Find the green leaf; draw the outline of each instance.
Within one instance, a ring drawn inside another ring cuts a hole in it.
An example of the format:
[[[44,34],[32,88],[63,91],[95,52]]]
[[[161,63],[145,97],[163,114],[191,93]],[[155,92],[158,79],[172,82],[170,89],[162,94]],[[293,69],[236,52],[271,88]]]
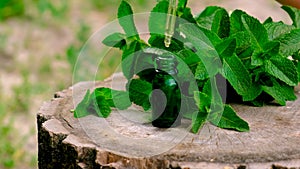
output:
[[[197,51],[196,53],[200,58],[203,63],[206,67],[207,71],[211,77],[212,76],[216,74],[221,66],[221,63],[218,54],[213,45],[208,38],[199,27],[198,27],[194,24],[182,24],[184,25],[180,25],[180,31],[185,35],[187,40],[193,44]]]
[[[216,12],[222,8],[215,6],[210,6],[206,8],[205,8],[203,12],[202,12],[195,18],[197,22],[198,25],[205,28],[209,30],[211,30]]]
[[[272,17],[268,17],[263,23],[265,25],[273,22],[273,21]]]
[[[71,110],[74,112],[74,116],[75,118],[79,118],[84,117],[90,114],[88,111],[87,111],[90,104],[90,90],[87,90],[87,91],[84,97],[80,103],[76,106],[75,110]]]
[[[209,112],[210,110],[212,98],[208,94],[201,92],[196,91],[195,93],[194,91],[194,99],[196,103],[196,105],[197,105],[200,112]]]
[[[230,21],[229,16],[226,10],[220,7],[212,6],[208,7],[196,18],[196,20],[198,25],[207,29],[210,30],[215,33],[221,38],[227,37],[229,36],[230,26]]]
[[[252,55],[251,60],[251,65],[254,66],[261,66],[263,65],[265,60],[269,60],[271,56],[276,55],[279,53],[280,43],[276,41],[273,41],[265,43],[262,47],[264,51],[255,50]]]
[[[180,51],[177,54],[190,68],[193,67],[197,66],[198,62],[201,62],[201,60],[199,56],[192,51],[187,49],[184,49]]]
[[[286,101],[292,101],[296,99],[297,98],[294,93],[294,88],[290,86],[284,84],[280,84],[276,81],[274,79],[273,84],[274,85],[270,87],[268,86],[262,86],[262,89],[267,93],[273,97],[276,101],[277,103],[283,106],[286,105]]]
[[[103,99],[108,103],[110,107],[114,107],[119,109],[122,110],[126,109],[131,106],[131,103],[129,99],[129,95],[128,92],[124,91],[112,90],[114,89],[106,88],[98,88],[93,92],[97,99],[98,96],[104,97],[100,99]]]
[[[135,66],[137,63],[137,55],[141,54],[140,53],[139,51],[141,50],[141,45],[139,41],[133,41],[123,48],[122,61],[122,71],[125,77],[128,79],[132,78],[134,74],[135,70],[134,71]]]
[[[300,82],[300,62],[298,60],[297,64],[298,78],[298,82]]]
[[[119,24],[121,25],[125,32],[128,38],[129,37],[134,36],[138,39],[139,39],[139,36],[136,28],[135,25],[133,17],[133,12],[131,6],[124,0],[122,0],[120,5],[118,9],[118,16]]]
[[[122,49],[126,44],[126,35],[119,33],[114,33],[110,35],[105,38],[102,42],[104,44],[111,47],[116,47]]]
[[[300,28],[300,10],[294,7],[288,6],[282,6],[282,10],[283,8],[289,15],[293,22],[293,25],[298,28]]]
[[[270,58],[270,60],[265,60],[265,66],[266,72],[267,72],[277,78],[284,82],[288,85],[292,86],[296,86],[298,83],[298,73],[296,68],[293,62],[290,60],[286,58],[279,55],[277,55]]]
[[[189,8],[184,8],[182,9],[178,8],[177,13],[178,13],[178,17],[182,18],[184,20],[179,20],[180,24],[181,22],[185,22],[186,24],[186,21],[192,23],[196,23],[196,21],[193,16],[192,13],[191,9]]]
[[[108,88],[100,87],[102,88],[96,88],[91,94],[89,89],[88,91],[87,91],[82,101],[79,103],[74,111],[74,117],[77,118],[83,117],[93,113],[96,113],[99,117],[103,117],[105,118],[109,116],[111,112],[111,107],[114,107],[122,110],[127,108],[131,106],[131,103],[129,99],[128,93],[124,91],[119,91]]]
[[[96,88],[92,94],[91,95],[92,100],[91,100],[93,103],[93,109],[95,110],[99,117],[103,117],[105,118],[109,116],[111,112],[111,107],[114,107],[123,110],[123,109],[127,109],[131,104],[128,93],[124,91],[119,91],[108,88],[100,87],[102,88]]]
[[[146,81],[137,79],[133,79],[127,84],[129,85],[128,88],[130,100],[136,104],[140,106],[142,106],[145,111],[149,109],[150,109],[151,105],[149,99],[150,93],[151,95],[152,88],[152,84]]]
[[[271,56],[276,55],[279,53],[280,45],[281,44],[277,41],[271,41],[263,45],[264,54],[267,54]],[[263,59],[267,59],[269,58],[265,58]]]
[[[188,67],[190,72],[191,71],[194,75],[196,80],[197,79],[200,80],[204,80],[210,77],[207,71],[205,66],[198,55],[192,51],[190,50],[185,49],[181,51],[176,54],[181,58]],[[185,71],[187,70],[178,69],[179,75],[181,71]],[[182,66],[181,66],[181,67],[185,68]]]
[[[209,78],[209,74],[208,74],[206,66],[204,65],[202,61],[200,61],[197,66],[194,75],[195,73],[195,79],[200,80],[205,80]]]
[[[187,96],[183,93],[181,96],[181,104],[180,108],[181,110],[179,111],[183,112],[182,114],[184,118],[191,119],[192,119],[192,118],[194,114],[194,113],[199,111],[199,109],[196,104],[194,96],[190,95],[192,96]],[[193,92],[194,94],[194,91]]]
[[[105,96],[101,95],[97,96],[95,96],[96,98],[96,100],[94,100],[94,104],[93,109],[99,117],[107,118],[110,115],[111,111],[111,106],[109,102],[105,99]]]
[[[245,29],[242,22],[242,15],[243,15],[247,14],[243,11],[239,10],[235,10],[235,12],[234,10],[230,16],[230,35],[233,35],[240,32],[245,30]]]
[[[223,41],[222,40],[216,33],[215,33],[207,29],[200,27],[198,28],[202,31],[200,32],[203,32],[206,37],[207,38],[209,39],[211,44],[214,46],[215,46]]]
[[[285,34],[290,33],[291,30],[295,29],[295,27],[291,25],[284,24],[283,22],[271,22],[269,23],[268,23],[264,25],[268,33],[269,40],[273,40],[278,38]]]
[[[249,89],[248,88],[248,92],[242,95],[243,102],[244,101],[252,101],[256,99],[262,92],[263,91],[260,85],[256,83],[252,83]]]
[[[198,107],[199,111],[195,111],[192,116],[192,126],[191,131],[196,134],[203,125],[205,123],[208,116],[208,112],[210,111],[211,101],[211,97],[208,95],[204,93],[200,92],[194,92],[194,97],[196,104]]]
[[[156,34],[164,36],[166,21],[166,17],[167,15],[169,2],[165,0],[162,0],[153,8],[150,14],[149,21],[148,25],[150,34]]]
[[[253,50],[251,44],[251,38],[248,32],[244,31],[243,31],[236,33],[230,36],[236,39],[236,47],[235,51],[239,58],[244,59],[250,58],[251,55],[252,57]]]
[[[257,49],[255,50],[261,51],[263,50],[262,47],[264,44],[268,42],[268,35],[266,30],[262,24],[261,24],[259,20],[246,14],[245,14],[241,16],[243,18],[241,18],[243,25],[245,29],[249,34],[251,38],[252,46],[253,46]]]
[[[211,107],[211,109],[215,109],[214,111],[216,111],[216,108],[220,105],[223,105],[223,102],[222,97],[219,92],[219,87],[221,87],[217,85],[217,83],[216,76],[212,78],[208,79],[204,85],[202,92],[205,93],[211,98],[212,102],[212,106],[216,105],[215,107]]]
[[[178,8],[182,8],[182,9],[186,8],[187,2],[189,0],[179,0],[178,3]]]
[[[224,110],[223,112],[216,112],[209,114],[208,120],[213,124],[221,128],[228,129],[232,129],[238,131],[245,132],[250,130],[249,127],[248,123],[239,117],[230,105],[225,105]]]
[[[300,29],[294,29],[296,30],[292,30],[289,34],[286,34],[278,39],[278,40],[280,43],[280,53],[284,56],[290,56],[294,54],[295,52],[299,51],[300,47]]]
[[[251,80],[249,72],[247,70],[239,58],[235,55],[234,55],[230,57],[224,57],[223,60],[223,66],[222,75],[226,78],[236,91],[238,94],[243,95],[247,94],[248,91],[251,86]]]
[[[198,133],[199,129],[202,128],[202,127],[205,123],[208,116],[208,113],[206,112],[195,112],[192,117],[192,125],[191,132],[196,133]]]
[[[226,39],[217,45],[216,48],[218,52],[218,53],[221,58],[228,57],[232,56],[235,52],[236,46],[236,39],[234,38],[229,38],[227,39]]]
[[[162,49],[173,52],[176,52],[182,50],[183,46],[182,42],[179,41],[173,38],[171,41],[171,43],[169,47],[165,47],[164,41],[165,37],[166,36],[162,35],[152,34],[148,41],[148,43],[152,46],[150,47],[154,47]]]

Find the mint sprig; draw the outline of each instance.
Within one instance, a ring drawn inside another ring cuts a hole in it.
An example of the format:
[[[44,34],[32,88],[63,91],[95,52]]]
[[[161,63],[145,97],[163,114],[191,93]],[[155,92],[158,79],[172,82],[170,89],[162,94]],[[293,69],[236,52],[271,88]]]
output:
[[[111,111],[111,107],[126,109],[133,103],[142,107],[146,110],[152,108],[148,98],[152,90],[151,81],[155,72],[152,57],[145,49],[150,50],[162,49],[170,51],[182,61],[178,65],[179,86],[185,91],[181,91],[183,100],[182,105],[184,112],[183,116],[192,120],[192,132],[197,133],[206,122],[221,128],[245,132],[250,130],[248,123],[238,116],[228,101],[234,101],[240,103],[251,104],[255,106],[262,106],[272,101],[284,106],[287,101],[295,100],[294,88],[300,80],[300,10],[287,6],[282,7],[290,16],[294,24],[290,25],[280,22],[276,22],[270,17],[263,23],[254,17],[241,10],[235,10],[230,14],[223,8],[214,6],[208,7],[202,12],[194,17],[187,5],[187,0],[179,0],[176,13],[178,17],[175,31],[170,48],[166,48],[164,44],[165,18],[168,8],[168,0],[160,0],[151,12],[148,25],[150,33],[150,37],[147,43],[140,38],[133,19],[133,10],[127,2],[123,0],[118,8],[118,19],[125,33],[114,33],[106,37],[103,41],[105,45],[121,49],[123,51],[122,58],[122,71],[128,82],[126,91],[118,91],[106,88],[99,88],[92,92],[88,91],[81,102],[76,106],[74,117],[81,117],[94,113],[101,117],[107,117]],[[227,82],[227,98],[222,91],[224,87],[216,84],[222,80]],[[191,71],[198,86],[190,85],[190,79],[185,79]]]

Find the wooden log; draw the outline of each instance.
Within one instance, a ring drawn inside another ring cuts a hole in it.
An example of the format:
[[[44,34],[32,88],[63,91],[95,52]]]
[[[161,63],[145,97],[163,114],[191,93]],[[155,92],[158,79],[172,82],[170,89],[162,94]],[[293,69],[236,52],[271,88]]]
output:
[[[189,132],[191,122],[185,119],[180,127],[167,129],[160,129],[152,127],[148,120],[151,113],[141,111],[138,107],[134,106],[127,110],[113,110],[112,114],[106,119],[100,118],[93,115],[78,119],[74,118],[70,110],[74,108],[83,97],[87,89],[103,86],[124,89],[125,80],[119,73],[112,78],[103,82],[81,82],[61,92],[57,92],[52,100],[44,103],[37,115],[38,131],[38,164],[40,169],[63,168],[113,168],[120,169],[127,168],[146,169],[151,168],[202,169],[251,169],[270,168],[274,169],[289,168],[300,168],[300,87],[295,88],[298,99],[293,102],[287,102],[286,106],[269,105],[262,107],[253,107],[242,105],[232,105],[239,115],[250,124],[251,132],[239,132],[217,128],[210,124],[206,124],[197,135]]]

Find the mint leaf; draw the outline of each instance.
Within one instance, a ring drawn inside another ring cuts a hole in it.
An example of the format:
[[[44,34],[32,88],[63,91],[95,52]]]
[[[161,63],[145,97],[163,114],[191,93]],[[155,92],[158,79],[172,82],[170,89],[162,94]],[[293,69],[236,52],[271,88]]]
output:
[[[211,104],[212,99],[211,96],[207,95],[206,93],[200,92],[194,92],[194,98],[199,111],[195,111],[192,116],[192,126],[191,131],[196,134],[203,125],[205,123],[208,116],[208,114],[210,111]]]
[[[300,82],[300,62],[298,60],[297,64],[298,78],[298,82]]]
[[[288,6],[282,6],[282,10],[283,8],[289,15],[293,22],[293,25],[298,28],[300,28],[300,10],[294,7]]]
[[[126,35],[119,33],[114,33],[110,35],[105,38],[102,42],[104,44],[111,47],[116,47],[122,49],[126,44]]]
[[[187,49],[184,49],[180,51],[177,54],[190,68],[195,67],[197,66],[198,62],[201,62],[201,60],[199,56],[192,51]]]
[[[105,118],[109,116],[111,112],[111,107],[114,107],[123,110],[123,109],[127,109],[131,104],[130,99],[129,101],[128,93],[124,91],[119,91],[108,88],[100,87],[102,88],[96,88],[92,94],[91,95],[91,102],[93,110],[95,110],[95,111],[99,117],[103,117]]]
[[[268,35],[266,30],[262,24],[261,24],[259,20],[246,14],[245,14],[241,16],[243,18],[241,18],[243,25],[245,29],[249,34],[251,38],[252,46],[256,48],[258,51],[262,51],[263,50],[262,47],[267,41],[268,43]]]
[[[216,112],[209,114],[208,120],[213,124],[221,128],[228,129],[232,129],[234,130],[243,132],[251,130],[249,128],[249,127],[248,123],[239,117],[230,105],[225,105],[224,110],[223,112]]]
[[[189,0],[179,0],[178,3],[178,8],[184,9],[185,7],[186,9],[187,1]]]
[[[192,119],[194,113],[199,111],[199,110],[195,102],[194,96],[187,96],[183,93],[181,96],[181,106],[180,111],[183,112],[182,114],[184,118],[191,119]]]
[[[273,19],[270,17],[269,17],[262,23],[265,25],[273,22]]]
[[[145,111],[149,109],[150,109],[151,105],[149,99],[150,93],[151,95],[152,88],[152,84],[146,81],[137,79],[133,79],[128,83],[128,87],[127,87],[129,92],[129,96],[131,101],[140,106],[142,106]]]
[[[279,53],[280,45],[281,44],[277,41],[270,41],[263,45],[264,54],[267,54],[271,56],[276,55]],[[267,59],[269,58],[265,58],[263,59]]]
[[[100,96],[102,100],[103,99],[108,103],[110,107],[114,107],[119,109],[122,110],[126,109],[131,106],[131,103],[129,99],[129,95],[128,92],[115,90],[108,88],[97,88],[96,90],[95,88],[94,94],[96,97]]]
[[[209,39],[211,44],[214,46],[215,46],[223,41],[222,40],[216,33],[215,33],[207,29],[200,27],[198,28],[203,32],[206,37],[207,38]]]
[[[247,14],[243,11],[239,10],[235,10],[235,12],[234,10],[230,16],[230,35],[233,35],[240,32],[245,30],[245,29],[242,22],[242,15],[246,15]]]
[[[118,9],[118,20],[120,25],[121,25],[125,32],[128,37],[135,36],[138,40],[139,38],[139,36],[136,28],[135,25],[133,17],[133,12],[131,7],[126,1],[122,0],[120,5]]]
[[[202,127],[205,123],[208,116],[208,113],[206,112],[195,112],[192,117],[192,125],[191,132],[196,133],[198,133],[199,129],[202,128]]]
[[[294,29],[288,34],[286,34],[278,39],[278,40],[280,43],[280,53],[284,56],[290,56],[294,54],[295,52],[299,51],[300,47],[300,29]]]
[[[251,86],[251,80],[249,72],[247,70],[239,58],[235,55],[234,55],[230,57],[224,57],[223,60],[223,64],[222,75],[226,78],[236,91],[238,94],[243,95],[247,94],[249,89]]]
[[[291,25],[284,24],[283,22],[271,22],[269,23],[268,23],[264,25],[268,33],[269,40],[273,40],[278,38],[285,34],[290,33],[291,30],[295,29],[295,27]]]
[[[220,9],[222,8],[215,6],[210,6],[206,8],[195,18],[198,25],[209,30],[211,30],[216,12]]]
[[[256,99],[262,92],[263,91],[261,87],[262,86],[256,83],[252,83],[249,89],[248,88],[248,92],[242,95],[243,102],[244,101],[252,101]]]
[[[87,91],[82,101],[77,105],[75,110],[74,111],[74,117],[77,118],[83,117],[93,113],[95,113],[100,117],[104,117],[104,118],[108,117],[111,112],[111,107],[115,107],[119,109],[126,109],[132,104],[129,100],[128,93],[124,91],[119,91],[107,88],[100,87],[102,88],[96,88],[91,94],[89,89],[88,91]]]
[[[142,47],[141,48],[141,43],[138,41],[134,40],[134,41],[128,44],[127,45],[127,46],[123,48],[122,61],[122,71],[125,77],[128,79],[132,78],[135,72],[134,68],[137,63],[137,55],[139,55]]]
[[[88,111],[87,111],[90,104],[90,90],[87,90],[87,91],[82,101],[76,106],[75,110],[73,110],[74,114],[75,119],[76,118],[79,118],[84,117],[90,114]]]
[[[235,38],[236,40],[236,47],[235,51],[239,58],[244,59],[249,59],[251,55],[252,57],[253,50],[251,44],[251,39],[249,33],[245,31],[241,31],[241,32],[236,33],[230,36],[231,38]]]
[[[181,51],[176,54],[183,60],[186,65],[188,65],[189,71],[190,71],[194,74],[194,78],[200,80],[204,80],[209,78],[209,75],[206,69],[206,67],[203,63],[200,58],[197,54],[190,50],[185,49]],[[181,74],[181,72],[185,72],[188,70],[183,70],[184,67],[179,63],[178,68],[180,67],[182,69],[178,69],[179,74]],[[186,76],[185,77],[186,79]]]
[[[162,35],[164,36],[166,21],[166,17],[167,15],[169,2],[165,0],[163,0],[159,2],[158,3],[152,10],[150,14],[148,26],[149,27],[149,31],[151,35],[155,34]]]
[[[265,60],[269,60],[272,55],[277,55],[279,51],[280,45],[280,43],[276,41],[266,42],[263,46],[262,45],[263,51],[255,50],[252,54],[251,61],[251,65],[255,67],[257,66],[261,66],[263,65]]]
[[[200,58],[203,63],[206,67],[207,71],[211,77],[216,74],[217,74],[218,70],[221,66],[221,62],[220,62],[218,54],[213,46],[210,41],[200,28],[196,26],[193,24],[181,24],[179,30],[185,35],[187,40],[193,44],[197,51],[196,53]],[[199,36],[194,36],[197,35]]]
[[[185,6],[187,5],[187,0],[179,0],[177,10],[177,16],[183,19],[184,19],[184,21],[182,20],[178,20],[181,22],[185,22],[187,21],[191,23],[196,23],[196,22],[193,15],[192,14],[191,9]]]
[[[216,48],[219,54],[219,55],[221,58],[228,57],[232,56],[235,52],[236,46],[236,39],[234,38],[228,38],[217,45]]]
[[[179,41],[173,38],[171,41],[171,43],[169,47],[165,47],[164,41],[165,37],[164,35],[151,34],[153,35],[149,38],[148,43],[153,47],[159,48],[162,49],[173,52],[176,52],[182,50],[183,46],[182,42]]]
[[[208,7],[196,18],[196,20],[198,25],[212,31],[213,32],[217,34],[220,38],[224,38],[229,36],[230,26],[230,21],[229,16],[226,10],[220,7],[212,6]]]
[[[105,99],[105,96],[101,95],[95,96],[96,98],[96,100],[94,100],[94,106],[92,107],[93,109],[99,117],[107,118],[110,115],[111,111],[111,106],[109,102]]]
[[[179,7],[177,11],[178,13],[178,17],[182,18],[184,20],[180,20],[178,21],[183,22],[196,23],[196,21],[193,16],[192,13],[191,9],[189,8],[185,8],[181,9]]]
[[[265,66],[266,72],[267,72],[277,78],[289,85],[292,86],[296,86],[298,83],[298,73],[296,68],[293,62],[290,60],[279,55],[277,55],[270,58],[270,60],[265,60]]]
[[[195,73],[195,79],[200,80],[205,80],[209,78],[209,74],[208,74],[206,66],[204,65],[202,61],[200,61],[197,66],[194,75]]]
[[[269,87],[270,86],[262,86],[262,89],[267,93],[273,97],[278,103],[279,104],[283,106],[286,105],[285,101],[291,101],[296,99],[296,97],[294,93],[294,88],[290,86],[284,84],[280,84],[275,80],[273,80],[273,86]]]
[[[194,97],[196,104],[197,105],[200,112],[209,112],[210,110],[212,98],[208,94],[201,92],[194,92]]]

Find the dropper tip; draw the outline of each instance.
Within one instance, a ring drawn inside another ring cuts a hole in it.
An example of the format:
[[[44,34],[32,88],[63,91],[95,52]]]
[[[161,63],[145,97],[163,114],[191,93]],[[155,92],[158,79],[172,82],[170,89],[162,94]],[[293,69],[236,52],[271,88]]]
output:
[[[166,36],[165,40],[164,41],[165,47],[168,47],[166,48],[170,47],[171,41],[171,37]]]

